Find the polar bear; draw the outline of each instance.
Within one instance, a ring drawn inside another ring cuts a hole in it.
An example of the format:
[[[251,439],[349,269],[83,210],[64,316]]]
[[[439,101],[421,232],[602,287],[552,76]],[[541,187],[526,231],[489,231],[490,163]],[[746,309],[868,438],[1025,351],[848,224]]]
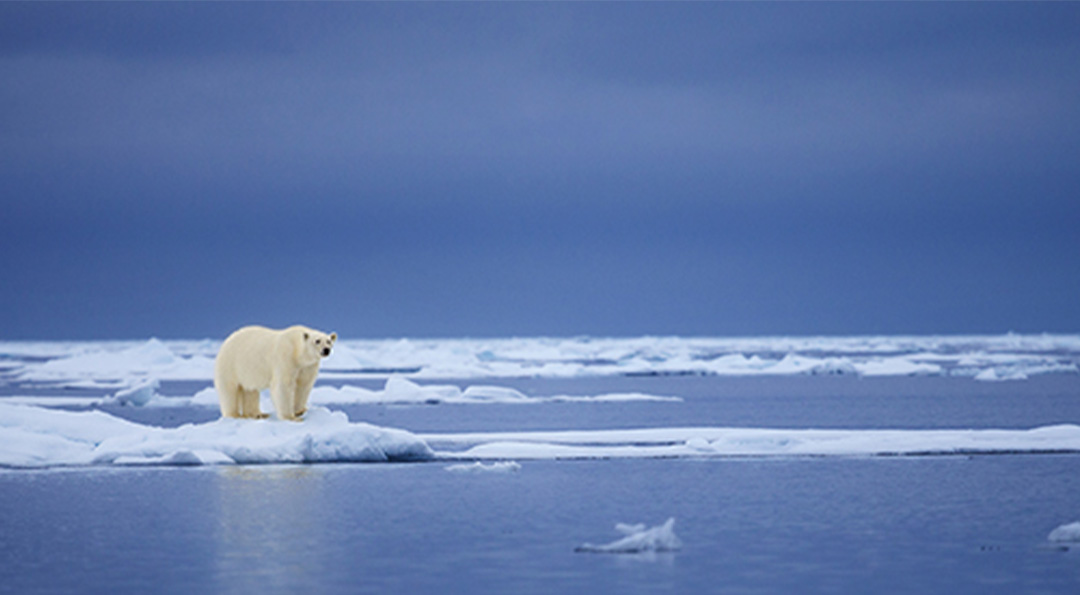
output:
[[[232,333],[223,343],[215,361],[214,385],[219,396],[222,416],[263,419],[269,416],[260,411],[259,399],[261,390],[269,388],[273,404],[279,419],[297,421],[306,412],[310,392],[315,382],[321,358],[328,356],[337,337],[336,333],[328,334],[302,326],[293,326],[279,331],[259,326],[246,326]]]

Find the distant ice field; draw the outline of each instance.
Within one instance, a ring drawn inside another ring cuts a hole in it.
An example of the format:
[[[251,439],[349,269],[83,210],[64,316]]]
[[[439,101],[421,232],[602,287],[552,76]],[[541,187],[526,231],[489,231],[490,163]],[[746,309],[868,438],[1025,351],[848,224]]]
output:
[[[558,338],[341,340],[322,367],[324,377],[351,378],[384,378],[390,376],[431,379],[685,375],[752,376],[803,375],[909,376],[914,375],[939,375],[968,377],[986,381],[1017,380],[1045,373],[1076,373],[1080,364],[1080,335],[1008,335],[992,336],[921,336],[720,338],[643,337],[637,338]],[[220,341],[149,341],[86,342],[0,342],[0,374],[10,381],[50,382],[66,386],[114,386],[136,377],[152,376],[163,380],[206,379],[212,377],[212,362]]]
[[[12,468],[118,465],[174,465],[461,460],[732,457],[737,456],[913,456],[917,455],[1080,452],[1079,341],[1076,336],[1005,336],[997,337],[907,337],[731,339],[553,339],[344,341],[326,361],[311,399],[312,411],[303,424],[221,420],[210,378],[218,342],[158,341],[83,343],[0,343],[0,465]],[[264,393],[263,410],[273,411]]]

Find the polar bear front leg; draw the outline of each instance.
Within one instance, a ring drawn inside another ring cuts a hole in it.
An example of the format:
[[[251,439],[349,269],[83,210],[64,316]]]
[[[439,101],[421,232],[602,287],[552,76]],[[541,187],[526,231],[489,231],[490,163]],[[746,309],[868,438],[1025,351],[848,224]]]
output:
[[[307,411],[310,394],[316,379],[318,371],[317,367],[313,367],[309,369],[302,370],[297,379],[295,398],[295,415],[299,417],[303,416]]]
[[[299,421],[295,414],[296,402],[296,382],[294,378],[287,379],[276,376],[271,383],[271,396],[278,418],[282,420]]]

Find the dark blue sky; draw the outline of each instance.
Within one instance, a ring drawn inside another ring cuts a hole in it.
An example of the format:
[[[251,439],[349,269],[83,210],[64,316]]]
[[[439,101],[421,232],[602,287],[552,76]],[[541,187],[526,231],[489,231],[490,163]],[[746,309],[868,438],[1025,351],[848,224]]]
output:
[[[0,339],[167,338],[221,337],[242,324],[310,324],[349,337],[666,334],[699,335],[1080,332],[1080,3],[331,3],[325,4],[179,3],[0,3]]]

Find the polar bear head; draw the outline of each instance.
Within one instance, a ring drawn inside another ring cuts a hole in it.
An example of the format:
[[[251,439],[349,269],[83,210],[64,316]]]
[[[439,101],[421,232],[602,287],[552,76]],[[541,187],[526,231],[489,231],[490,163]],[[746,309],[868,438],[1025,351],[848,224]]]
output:
[[[329,356],[337,337],[336,333],[327,334],[310,328],[297,326],[287,330],[292,336],[295,347],[295,356],[298,362],[309,365],[316,363],[322,358]]]

